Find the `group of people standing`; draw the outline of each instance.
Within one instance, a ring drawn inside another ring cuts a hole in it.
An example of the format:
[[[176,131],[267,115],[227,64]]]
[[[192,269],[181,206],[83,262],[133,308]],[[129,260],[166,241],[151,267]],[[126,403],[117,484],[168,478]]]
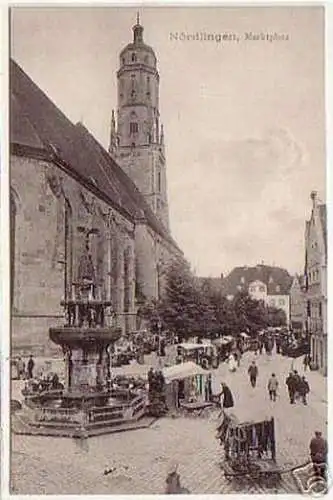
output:
[[[308,382],[305,376],[300,376],[296,370],[291,370],[286,380],[286,385],[287,385],[290,402],[290,404],[294,404],[299,395],[304,405],[307,405],[307,395],[310,391],[310,387]]]
[[[16,362],[17,374],[19,380],[30,379],[34,378],[33,377],[33,373],[35,365],[35,363],[32,355],[30,355],[29,359],[26,365],[25,361],[20,357],[18,358]]]

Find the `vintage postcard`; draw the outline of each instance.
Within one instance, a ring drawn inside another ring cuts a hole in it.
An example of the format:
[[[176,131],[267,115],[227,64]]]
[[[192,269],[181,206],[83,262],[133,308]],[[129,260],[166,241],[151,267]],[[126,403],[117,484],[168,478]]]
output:
[[[325,494],[330,486],[328,465],[327,220],[326,188],[325,11],[324,6],[99,6],[21,6],[10,8],[9,73],[9,126],[10,312],[10,434],[8,488],[10,495],[287,494]]]

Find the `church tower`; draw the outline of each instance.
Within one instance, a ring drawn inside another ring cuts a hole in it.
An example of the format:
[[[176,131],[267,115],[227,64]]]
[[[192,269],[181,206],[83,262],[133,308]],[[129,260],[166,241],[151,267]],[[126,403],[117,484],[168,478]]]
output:
[[[169,228],[169,213],[168,208],[163,126],[160,125],[159,106],[159,74],[157,68],[157,60],[153,49],[143,42],[143,29],[137,15],[137,21],[133,29],[133,42],[127,45],[120,53],[120,65],[117,73],[118,99],[117,124],[114,111],[112,111],[109,152],[118,162],[125,172],[134,182],[156,215],[168,230]]]

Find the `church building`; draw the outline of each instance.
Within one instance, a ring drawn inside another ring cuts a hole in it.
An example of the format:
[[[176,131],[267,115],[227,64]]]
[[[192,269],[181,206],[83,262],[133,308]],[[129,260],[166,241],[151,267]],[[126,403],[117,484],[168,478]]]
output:
[[[133,41],[121,51],[118,79],[118,101],[117,124],[114,111],[112,117],[109,151],[104,149],[82,123],[73,124],[13,60],[10,64],[10,212],[11,270],[12,348],[46,351],[50,346],[48,327],[64,324],[64,312],[60,304],[61,300],[71,298],[85,266],[94,281],[97,297],[112,301],[112,324],[122,328],[124,333],[139,329],[138,308],[144,301],[162,296],[164,271],[172,260],[185,258],[170,233],[169,224],[164,136],[159,115],[159,77],[156,57],[152,49],[143,42],[143,27],[138,22],[133,28]]]

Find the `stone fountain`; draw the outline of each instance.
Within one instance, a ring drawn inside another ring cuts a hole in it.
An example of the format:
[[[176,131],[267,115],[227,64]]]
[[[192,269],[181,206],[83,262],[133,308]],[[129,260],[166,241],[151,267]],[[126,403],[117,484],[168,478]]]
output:
[[[111,308],[111,302],[101,297],[101,292],[96,284],[94,269],[91,257],[87,251],[82,257],[79,264],[77,283],[73,284],[71,297],[60,302],[65,310],[66,322],[64,326],[49,328],[50,339],[62,348],[65,360],[65,379],[64,390],[49,390],[36,394],[30,394],[26,401],[34,415],[29,424],[41,433],[69,436],[88,436],[123,428],[135,428],[138,420],[144,415],[147,403],[147,395],[145,391],[132,391],[128,389],[112,388],[110,381],[111,375],[110,350],[115,342],[121,335],[121,330],[106,324],[107,310]]]

